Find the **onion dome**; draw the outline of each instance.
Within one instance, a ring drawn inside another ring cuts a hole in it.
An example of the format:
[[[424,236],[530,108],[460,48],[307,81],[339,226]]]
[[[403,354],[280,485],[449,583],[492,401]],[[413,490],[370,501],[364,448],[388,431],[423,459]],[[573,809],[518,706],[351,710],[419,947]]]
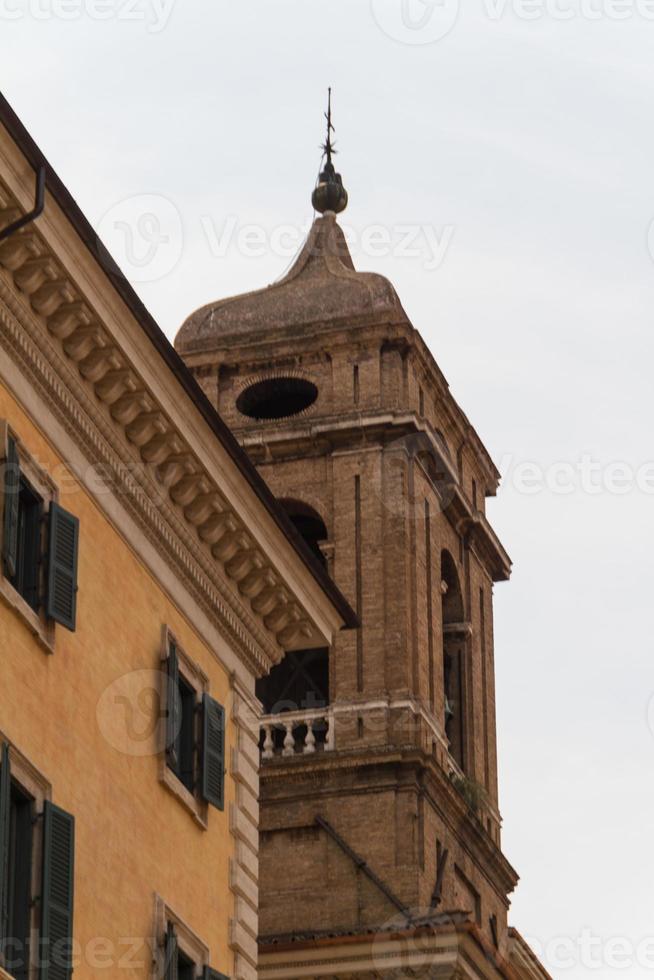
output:
[[[180,354],[220,348],[227,336],[264,334],[269,330],[296,332],[312,326],[327,328],[342,325],[353,326],[362,321],[389,322],[406,321],[406,316],[394,287],[387,278],[376,273],[356,271],[343,232],[337,223],[335,213],[329,212],[317,218],[302,249],[289,272],[281,279],[266,288],[209,303],[189,316],[177,334],[175,345]]]
[[[333,165],[332,156],[335,152],[331,137],[334,130],[331,120],[331,89],[327,118],[327,140],[323,147],[326,162],[312,197],[314,208],[321,216],[316,218],[305,243],[288,273],[267,288],[210,303],[190,315],[178,333],[174,344],[180,353],[186,354],[220,348],[228,337],[260,334],[270,330],[292,333],[312,326],[327,328],[344,325],[353,326],[364,321],[387,322],[407,321],[394,286],[384,277],[374,273],[356,271],[343,232],[336,221],[336,215],[347,207],[348,195]]]

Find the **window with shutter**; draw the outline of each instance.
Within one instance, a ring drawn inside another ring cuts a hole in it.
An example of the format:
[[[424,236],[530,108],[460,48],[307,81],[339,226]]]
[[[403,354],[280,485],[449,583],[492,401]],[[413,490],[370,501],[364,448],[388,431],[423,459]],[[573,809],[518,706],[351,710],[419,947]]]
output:
[[[33,799],[12,777],[9,748],[6,744],[2,747],[0,781],[0,962],[15,980],[27,980],[29,973],[29,950],[32,904],[31,898],[33,829]]]
[[[160,779],[164,784],[193,815],[200,824],[206,829],[209,803],[219,809],[224,810],[225,748],[225,711],[221,705],[208,696],[209,680],[201,667],[190,658],[169,628],[164,626],[162,660],[165,664],[165,679],[162,699],[166,706],[166,737],[165,758],[161,760]]]
[[[43,507],[42,499],[25,478],[21,478],[18,500],[18,526],[15,574],[11,580],[13,586],[32,608],[37,611],[41,603],[40,572],[40,563],[42,548],[41,518]]]
[[[4,475],[3,558],[4,573],[12,585],[35,611],[40,606],[40,561],[42,550],[41,517],[43,506],[42,496],[31,484],[21,469],[19,454],[15,440],[9,436],[7,442],[7,452]]]
[[[10,827],[10,805],[11,783],[9,748],[6,743],[2,745],[0,776],[0,944],[4,944],[8,936],[8,929],[9,875]]]
[[[196,693],[192,686],[180,675],[179,680],[180,726],[178,740],[178,778],[191,794],[196,790],[196,745],[197,741],[196,732]]]
[[[209,962],[210,957],[208,945],[182,920],[177,915],[161,896],[155,894],[155,908],[154,913],[155,933],[160,939],[157,952],[157,968],[155,973],[158,980],[204,980],[205,967]]]
[[[54,652],[55,620],[46,615],[48,583],[48,571],[46,559],[48,543],[47,522],[42,518],[56,499],[57,489],[47,472],[40,467],[22,442],[10,429],[6,421],[0,419],[0,460],[4,455],[4,461],[0,466],[1,529],[0,596],[27,624],[49,652]],[[65,618],[70,619],[71,612],[68,608]]]
[[[206,676],[181,648],[170,629],[164,628],[164,638],[166,657],[166,690],[164,696],[166,707],[166,750],[162,781],[194,814],[202,825],[206,824],[206,802],[201,795],[201,710],[201,700],[208,681]]]
[[[169,767],[177,774],[179,767],[179,741],[181,704],[179,693],[179,664],[176,645],[172,640],[168,648],[167,669],[166,712],[166,757]]]
[[[209,967],[205,967],[203,975],[203,980],[230,980],[230,978],[223,974]]]
[[[172,644],[168,661],[167,692],[167,764],[188,791],[193,794],[196,786],[196,766],[195,762],[196,750],[196,692],[180,673],[178,656],[175,648]]]
[[[168,922],[165,943],[164,980],[179,980],[178,963],[178,942],[176,932],[173,924]]]
[[[15,441],[9,436],[7,443],[7,452],[4,473],[4,503],[3,546],[2,551],[5,573],[10,580],[16,573],[18,538],[18,522],[20,479],[20,473],[18,453]]]
[[[44,809],[43,869],[40,950],[41,969],[40,980],[69,980],[72,974],[73,903],[74,883],[74,817],[47,801]]]
[[[224,810],[225,737],[225,715],[224,708],[206,693],[203,699],[202,777],[202,797],[219,810]]]
[[[79,538],[79,520],[54,502],[50,506],[47,588],[47,602],[46,611],[48,616],[71,631],[75,631],[76,617],[77,574]]]
[[[197,974],[195,962],[191,958],[186,956],[180,951],[178,954],[178,975],[177,980],[196,980]]]
[[[176,929],[173,923],[169,922],[167,927],[165,944],[164,980],[194,980],[197,976],[196,963],[182,951]]]

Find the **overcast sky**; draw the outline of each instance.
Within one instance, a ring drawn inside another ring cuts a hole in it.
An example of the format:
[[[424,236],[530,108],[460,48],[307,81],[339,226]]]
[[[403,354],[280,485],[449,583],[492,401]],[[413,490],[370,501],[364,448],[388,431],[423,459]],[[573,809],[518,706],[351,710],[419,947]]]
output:
[[[389,276],[464,408],[504,473],[504,484],[488,514],[516,563],[513,581],[496,588],[496,649],[504,850],[522,876],[510,916],[556,977],[643,977],[654,969],[654,737],[647,721],[654,689],[652,532],[654,521],[653,359],[654,263],[647,243],[654,210],[654,5],[651,0],[469,0],[428,5],[414,0],[239,0],[0,0],[0,86],[172,339],[184,316],[206,301],[269,283],[285,270],[311,218],[310,195],[319,162],[325,89],[333,84],[340,168],[351,197],[345,216],[357,265]]]

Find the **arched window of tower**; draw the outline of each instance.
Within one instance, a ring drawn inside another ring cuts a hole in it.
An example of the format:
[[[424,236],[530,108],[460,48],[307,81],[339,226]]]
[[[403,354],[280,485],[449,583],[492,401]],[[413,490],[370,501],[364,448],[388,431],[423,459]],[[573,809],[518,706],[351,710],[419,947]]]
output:
[[[329,679],[329,648],[288,652],[268,676],[257,681],[256,694],[263,705],[264,715],[311,712],[324,708],[330,703]],[[281,498],[279,502],[295,527],[318,561],[327,567],[327,561],[319,546],[328,539],[328,532],[324,521],[315,509],[302,501],[292,498]],[[324,749],[328,729],[324,720],[318,719],[312,724],[317,750]],[[306,727],[300,718],[294,731],[299,746],[304,745]],[[276,750],[283,748],[284,728],[276,728],[272,733]]]
[[[328,648],[294,651],[287,653],[279,664],[274,667],[269,675],[257,681],[256,690],[257,696],[263,705],[265,715],[311,712],[329,705],[329,665]]]
[[[449,552],[444,550],[441,556],[441,585],[443,648],[444,712],[444,726],[451,756],[460,768],[464,769],[464,689],[463,666],[465,646],[465,638],[462,632],[464,616],[463,600],[459,577],[454,560]]]
[[[314,383],[306,379],[290,376],[277,376],[256,381],[243,390],[236,400],[236,407],[240,413],[258,421],[278,420],[300,414],[312,405],[318,397],[318,389]]]
[[[320,545],[327,541],[328,535],[326,525],[318,513],[310,506],[298,500],[289,498],[282,498],[280,502],[294,526],[320,563],[326,568],[327,562]]]

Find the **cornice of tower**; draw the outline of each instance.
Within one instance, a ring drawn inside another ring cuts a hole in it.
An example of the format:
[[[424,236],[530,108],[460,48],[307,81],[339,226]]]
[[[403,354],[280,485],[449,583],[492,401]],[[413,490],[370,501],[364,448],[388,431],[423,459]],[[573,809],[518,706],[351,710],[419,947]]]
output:
[[[264,330],[239,334],[217,335],[204,346],[183,355],[187,365],[196,373],[215,370],[222,366],[238,364],[241,371],[255,374],[263,364],[269,367],[301,358],[334,356],[338,353],[363,353],[394,346],[402,356],[415,359],[416,370],[424,375],[426,388],[439,403],[439,407],[458,447],[467,443],[484,470],[489,494],[494,494],[499,484],[500,474],[483,442],[452,394],[449,384],[426,343],[419,332],[404,314],[400,317],[361,317],[329,322],[319,321],[305,326],[300,337],[296,327],[274,325]],[[297,419],[281,425],[294,427]],[[240,435],[239,425],[233,429]]]
[[[261,770],[262,801],[271,808],[288,802],[299,816],[307,811],[302,802],[318,807],[332,797],[338,798],[353,791],[355,782],[357,794],[366,794],[368,782],[375,793],[383,785],[393,786],[400,780],[404,786],[409,778],[418,785],[469,855],[471,859],[508,908],[508,896],[518,884],[519,876],[498,845],[484,827],[479,817],[471,810],[455,787],[452,778],[432,755],[416,746],[376,746],[367,744],[359,750],[320,753],[270,760]],[[267,831],[264,809],[261,832]]]

